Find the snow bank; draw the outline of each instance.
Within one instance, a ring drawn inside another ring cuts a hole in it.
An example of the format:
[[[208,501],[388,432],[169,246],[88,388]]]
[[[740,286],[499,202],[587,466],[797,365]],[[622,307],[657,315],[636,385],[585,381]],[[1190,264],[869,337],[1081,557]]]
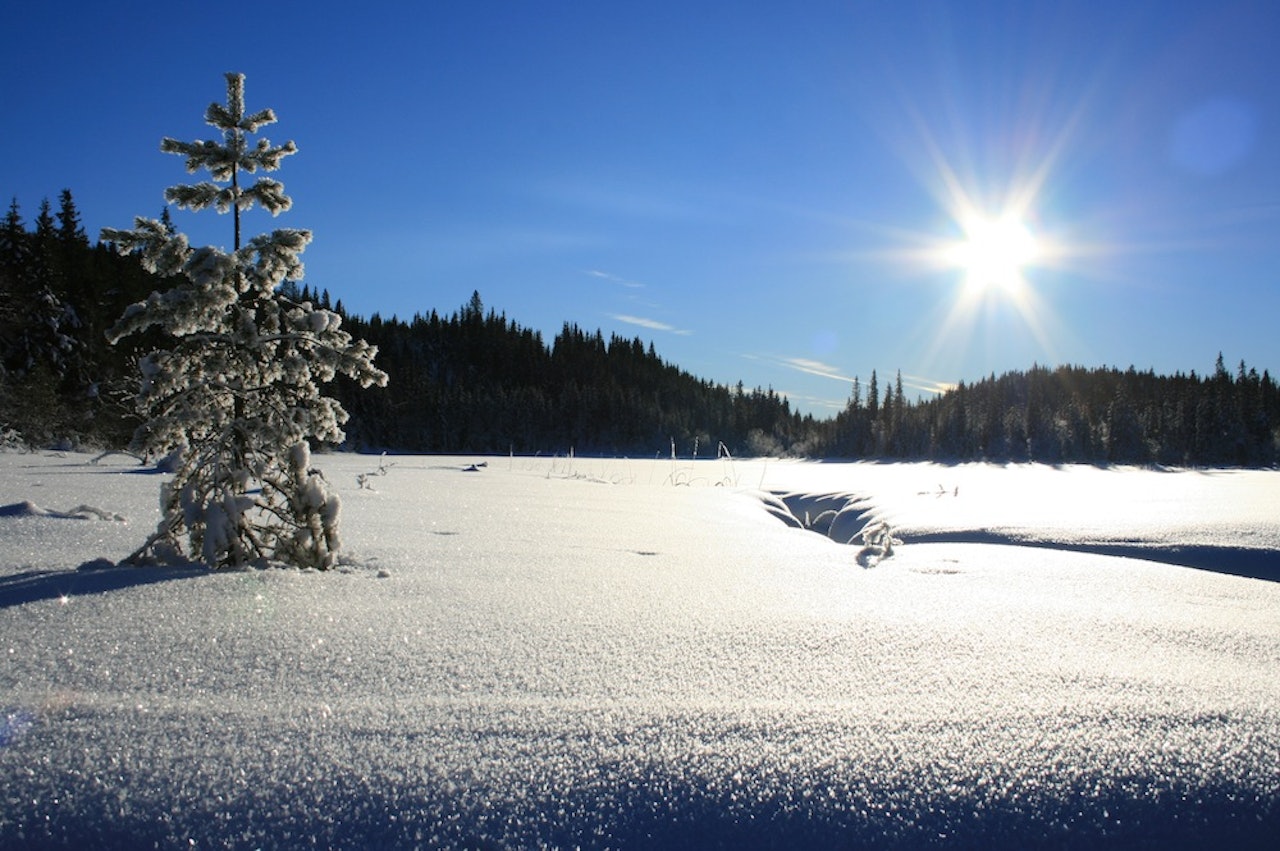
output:
[[[69,523],[41,517],[0,517],[0,772],[4,788],[0,846],[51,846],[686,847],[899,847],[1270,846],[1280,815],[1280,584],[1142,561],[1040,547],[909,541],[873,570],[858,568],[851,548],[770,517],[758,493],[859,494],[872,514],[908,531],[1019,528],[1043,537],[1113,534],[1192,545],[1235,535],[1274,546],[1274,499],[1277,476],[737,462],[730,476],[721,466],[628,461],[501,459],[463,473],[475,459],[399,458],[372,490],[357,483],[377,459],[335,455],[317,459],[343,500],[343,538],[357,563],[340,573],[76,570],[93,557],[122,558],[154,524],[159,478],[77,459],[0,455],[0,503],[76,504],[88,497],[131,523]],[[1052,511],[1027,512],[1016,494],[1044,493],[1059,474],[1063,493]],[[1173,491],[1196,506],[1174,517],[1171,510]],[[1126,517],[1111,517],[1111,499],[1127,499]]]
[[[0,506],[0,518],[29,517],[45,517],[59,519],[98,519],[124,522],[126,517],[83,504],[66,512],[47,509],[43,508],[28,500],[24,500],[13,504]]]
[[[1074,466],[960,464],[785,464],[772,470],[782,486],[768,495],[770,504],[782,503],[798,524],[845,544],[854,539],[868,522],[885,522],[907,542],[1011,544],[1147,559],[1280,582],[1280,477],[1272,470],[1163,470]],[[840,512],[843,523],[823,524],[823,512]],[[856,482],[858,493],[832,489]]]

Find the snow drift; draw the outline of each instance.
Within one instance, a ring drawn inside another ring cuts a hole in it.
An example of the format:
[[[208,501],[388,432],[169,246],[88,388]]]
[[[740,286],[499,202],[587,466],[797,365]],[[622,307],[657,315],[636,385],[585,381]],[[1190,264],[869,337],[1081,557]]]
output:
[[[0,504],[76,505],[88,498],[129,522],[71,522],[44,516],[0,516],[0,625],[4,639],[0,697],[0,843],[8,847],[296,847],[300,845],[389,847],[1020,847],[1271,845],[1280,813],[1280,583],[1050,545],[1125,539],[1137,546],[1280,548],[1275,508],[1280,475],[1026,467],[843,464],[678,462],[571,459],[498,459],[464,474],[474,459],[398,458],[373,488],[360,486],[377,459],[332,454],[318,460],[343,500],[350,561],[341,572],[144,570],[103,566],[129,553],[156,520],[158,477],[83,458],[0,454]],[[868,517],[889,523],[906,543],[873,569],[858,567],[852,548],[770,516],[795,513],[778,494],[850,494]],[[1040,541],[1038,547],[918,539],[977,531]]]

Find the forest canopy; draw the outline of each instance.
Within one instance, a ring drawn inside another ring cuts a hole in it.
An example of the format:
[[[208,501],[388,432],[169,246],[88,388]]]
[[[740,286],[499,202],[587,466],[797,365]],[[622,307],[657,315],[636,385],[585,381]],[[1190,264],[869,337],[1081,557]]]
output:
[[[338,312],[348,332],[379,347],[378,366],[390,376],[387,389],[368,390],[351,381],[338,381],[332,392],[350,414],[345,449],[417,452],[668,454],[783,455],[879,459],[990,460],[1181,465],[1272,466],[1280,456],[1280,389],[1269,372],[1217,356],[1210,371],[1160,375],[1130,367],[1040,366],[969,381],[933,398],[906,398],[900,378],[870,374],[867,381],[854,380],[845,409],[828,419],[800,413],[771,388],[727,386],[699,378],[662,359],[653,344],[566,323],[552,341],[485,305],[479,293],[450,314],[427,309],[408,319],[352,316],[328,292],[288,280],[289,297]],[[107,244],[90,244],[70,190],[61,191],[57,209],[44,201],[29,228],[15,199],[0,225],[0,427],[10,444],[124,446],[138,423],[131,401],[137,392],[136,359],[166,344],[155,331],[112,348],[103,334],[128,305],[168,286],[144,271],[135,256],[118,257]]]

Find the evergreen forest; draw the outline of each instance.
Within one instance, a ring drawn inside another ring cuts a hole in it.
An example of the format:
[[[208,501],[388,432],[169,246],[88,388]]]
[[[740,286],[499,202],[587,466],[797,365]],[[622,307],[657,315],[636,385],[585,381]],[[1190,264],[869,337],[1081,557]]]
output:
[[[1128,367],[1038,366],[963,383],[935,397],[907,399],[900,376],[854,380],[845,409],[827,420],[801,414],[772,389],[726,386],[698,378],[662,359],[652,343],[566,324],[551,342],[484,304],[479,293],[446,316],[433,309],[407,319],[351,315],[327,293],[289,281],[285,296],[335,310],[351,334],[378,346],[377,365],[391,378],[385,390],[341,378],[327,389],[349,411],[346,448],[408,452],[669,455],[784,455],[838,458],[1029,461],[1206,466],[1274,466],[1280,458],[1280,388],[1270,373],[1217,356],[1210,372],[1161,375]],[[111,346],[104,335],[127,306],[171,285],[144,271],[135,257],[117,255],[109,245],[89,241],[70,190],[62,190],[56,206],[44,200],[28,226],[15,199],[0,223],[0,444],[124,448],[139,421],[135,408],[139,357],[166,342],[153,332]]]

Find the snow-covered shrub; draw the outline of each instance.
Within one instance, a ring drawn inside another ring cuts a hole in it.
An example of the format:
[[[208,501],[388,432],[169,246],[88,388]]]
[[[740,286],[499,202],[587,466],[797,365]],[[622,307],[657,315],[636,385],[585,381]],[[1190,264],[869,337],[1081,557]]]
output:
[[[782,457],[785,453],[783,445],[776,437],[758,428],[750,431],[747,437],[747,450],[749,455],[760,458],[775,457]]]
[[[394,462],[388,463],[386,460],[386,453],[383,452],[379,460],[379,464],[377,470],[357,475],[357,483],[360,489],[374,490],[370,480],[375,477],[386,476],[390,467],[396,466]]]
[[[902,541],[894,537],[891,526],[885,520],[878,520],[867,524],[863,529],[861,534],[863,546],[858,556],[858,561],[866,566],[876,563],[893,555],[893,548],[902,544]]]
[[[20,450],[25,448],[25,443],[21,434],[17,431],[7,426],[0,425],[0,450]]]
[[[387,375],[373,365],[376,348],[345,333],[337,314],[286,298],[278,289],[284,282],[301,280],[304,268],[298,257],[312,237],[306,230],[281,229],[240,242],[240,213],[258,204],[275,216],[292,205],[280,182],[265,177],[241,187],[240,172],[272,171],[296,148],[292,141],[275,148],[265,138],[250,147],[245,136],[276,120],[270,109],[245,115],[242,76],[227,73],[227,104],[210,104],[205,121],[222,132],[222,139],[187,143],[165,138],[160,149],[185,156],[188,172],[207,169],[215,182],[169,187],[166,200],[193,211],[211,207],[234,214],[233,251],[215,247],[191,248],[186,237],[153,219],[137,218],[133,230],[104,229],[102,236],[122,253],[136,253],[149,272],[186,279],[129,307],[108,334],[112,342],[155,326],[168,335],[172,344],[142,357],[139,408],[145,420],[134,437],[137,449],[151,457],[176,456],[173,480],[161,489],[162,519],[156,532],[130,559],[137,562],[193,557],[215,568],[277,562],[324,569],[337,562],[339,504],[320,473],[310,468],[310,442],[341,442],[347,414],[336,400],[321,395],[319,387],[341,373],[364,385],[385,385]]]
[[[715,483],[718,486],[737,486],[738,482],[738,476],[734,466],[734,460],[728,448],[723,441],[719,441],[717,448],[717,459],[722,461],[724,469],[722,479]]]

